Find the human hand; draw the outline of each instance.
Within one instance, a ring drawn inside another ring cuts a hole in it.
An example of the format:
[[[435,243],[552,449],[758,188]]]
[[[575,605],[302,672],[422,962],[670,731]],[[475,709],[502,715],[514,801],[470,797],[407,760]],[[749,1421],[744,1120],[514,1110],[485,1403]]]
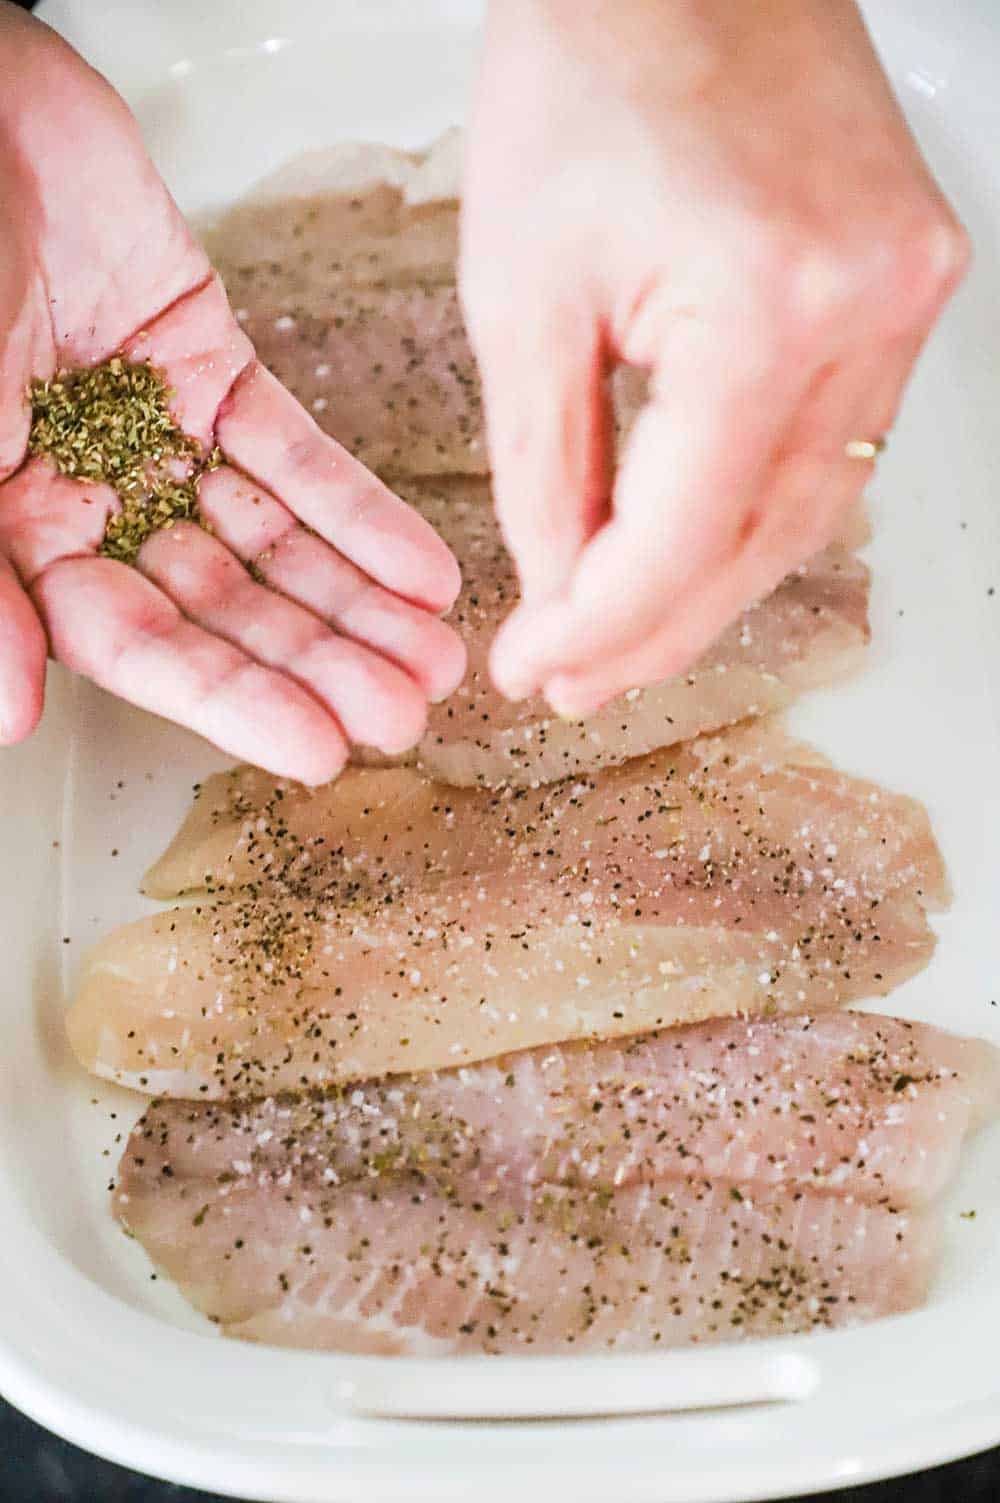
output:
[[[966,265],[966,239],[920,158],[851,0],[517,0],[493,0],[466,164],[462,264],[463,301],[482,373],[499,518],[520,571],[523,599],[497,636],[491,665],[499,687],[515,699],[542,688],[557,711],[582,716],[619,692],[682,672],[737,613],[827,543],[870,474],[870,463],[846,449],[855,440],[876,441],[890,428],[914,359]],[[651,371],[651,401],[635,424],[612,490],[604,375],[619,360]]]
[[[465,651],[437,614],[451,605],[459,586],[458,566],[431,529],[318,427],[263,367],[231,314],[224,292],[146,156],[135,123],[112,90],[48,30],[0,1],[0,52],[5,80],[0,112],[0,432],[0,743],[20,740],[41,713],[46,650],[111,691],[199,731],[226,750],[275,772],[315,784],[336,775],[355,741],[395,754],[414,744],[423,730],[427,699],[447,695],[462,678]],[[199,507],[213,534],[189,522],[156,533],[142,545],[136,568],[97,554],[118,499],[108,487],[59,475],[45,456],[26,457],[30,420],[26,388],[62,369],[98,364],[119,351],[164,372],[175,420],[208,451],[217,443],[227,462],[199,481]]]

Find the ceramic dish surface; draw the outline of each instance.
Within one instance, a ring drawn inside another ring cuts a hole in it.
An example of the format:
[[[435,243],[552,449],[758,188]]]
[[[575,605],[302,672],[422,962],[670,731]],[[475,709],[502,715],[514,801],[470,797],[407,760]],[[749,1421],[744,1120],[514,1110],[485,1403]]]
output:
[[[643,1358],[371,1359],[250,1347],[223,1341],[188,1308],[111,1221],[106,1186],[141,1102],[87,1078],[69,1055],[61,1020],[80,955],[99,933],[150,908],[136,893],[139,875],[177,827],[195,782],[223,763],[201,742],[53,670],[44,727],[28,745],[0,755],[0,937],[7,1036],[0,1064],[0,1390],[37,1419],[91,1450],[183,1483],[274,1503],[393,1503],[542,1496],[555,1486],[579,1503],[726,1503],[833,1487],[941,1462],[1000,1440],[1000,1127],[974,1142],[946,1209],[946,1257],[927,1309],[861,1330]],[[956,889],[933,965],[891,997],[890,1010],[1000,1042],[997,922],[1000,877],[1000,513],[995,494],[1000,467],[1000,19],[990,1],[872,0],[867,15],[917,135],[976,242],[976,267],[927,351],[873,491],[874,640],[867,672],[797,708],[790,723],[843,766],[926,801]],[[421,147],[463,117],[475,63],[479,7],[456,0],[216,0],[48,0],[39,9],[124,92],[182,209],[196,216],[223,207],[298,153],[353,139]]]

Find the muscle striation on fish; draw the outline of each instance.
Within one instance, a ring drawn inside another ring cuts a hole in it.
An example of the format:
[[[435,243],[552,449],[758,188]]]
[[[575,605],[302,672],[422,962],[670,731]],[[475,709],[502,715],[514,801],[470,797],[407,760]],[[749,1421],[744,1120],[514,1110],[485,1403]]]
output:
[[[189,905],[151,916],[112,934],[91,953],[67,1024],[74,1048],[88,1069],[155,1094],[220,1097],[271,1092],[471,1062],[524,1047],[591,1036],[622,1036],[707,1017],[812,1011],[887,992],[926,963],[934,946],[925,911],[948,897],[940,856],[920,805],[834,771],[769,728],[704,739],[594,776],[501,791],[442,789],[411,769],[354,769],[315,795],[244,771],[212,781],[181,836],[147,882],[154,893],[204,888]]]
[[[861,1014],[748,1023],[719,1022],[660,1033],[622,1045],[607,1042],[515,1054],[494,1064],[359,1086],[330,1094],[218,1105],[155,1101],[130,1137],[115,1196],[116,1215],[193,1302],[234,1337],[386,1354],[647,1349],[852,1324],[919,1304],[933,1274],[940,1226],[928,1206],[953,1175],[963,1137],[1000,1107],[1000,1055],[989,1047],[924,1026]]]

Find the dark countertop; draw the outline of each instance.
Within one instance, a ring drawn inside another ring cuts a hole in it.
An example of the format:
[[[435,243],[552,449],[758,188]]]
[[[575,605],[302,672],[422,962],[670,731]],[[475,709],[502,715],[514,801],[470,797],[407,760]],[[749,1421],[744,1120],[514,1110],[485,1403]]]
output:
[[[38,1427],[0,1400],[0,1503],[225,1503],[219,1496],[165,1484],[92,1457]],[[972,1459],[896,1481],[813,1496],[811,1503],[923,1503],[995,1503],[1000,1497],[1000,1448]]]

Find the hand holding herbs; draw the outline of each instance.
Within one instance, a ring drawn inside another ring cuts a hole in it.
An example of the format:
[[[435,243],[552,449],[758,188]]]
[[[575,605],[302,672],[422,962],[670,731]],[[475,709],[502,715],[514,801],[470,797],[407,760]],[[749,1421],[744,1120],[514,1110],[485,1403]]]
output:
[[[427,524],[330,438],[256,360],[219,283],[145,154],[134,122],[119,97],[48,29],[0,2],[0,43],[5,83],[0,103],[0,194],[6,211],[0,242],[0,744],[26,737],[41,714],[46,652],[113,692],[198,731],[231,753],[285,776],[316,784],[338,773],[353,741],[395,754],[415,743],[423,728],[428,700],[448,695],[463,675],[464,649],[437,614],[450,606],[460,585],[455,560]]]

